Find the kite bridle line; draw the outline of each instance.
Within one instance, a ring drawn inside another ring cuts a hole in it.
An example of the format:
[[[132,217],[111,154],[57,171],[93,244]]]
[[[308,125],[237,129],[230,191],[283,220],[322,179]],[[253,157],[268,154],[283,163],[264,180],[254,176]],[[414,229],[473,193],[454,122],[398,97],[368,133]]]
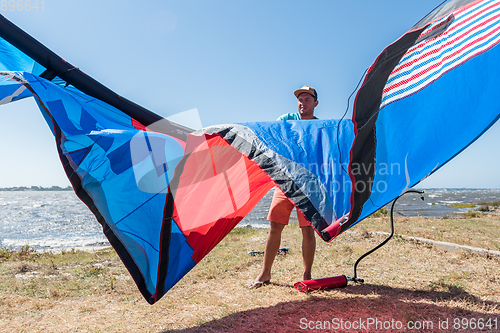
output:
[[[362,279],[357,277],[357,267],[360,261],[384,245],[393,237],[394,233],[394,224],[393,219],[394,207],[397,200],[403,196],[409,193],[416,193],[420,194],[422,200],[425,200],[423,195],[424,191],[415,190],[411,189],[403,193],[393,200],[391,208],[390,217],[391,232],[389,236],[381,243],[377,246],[364,254],[360,257],[359,257],[354,265],[354,276],[347,276],[347,281],[350,281],[362,283],[365,281]]]

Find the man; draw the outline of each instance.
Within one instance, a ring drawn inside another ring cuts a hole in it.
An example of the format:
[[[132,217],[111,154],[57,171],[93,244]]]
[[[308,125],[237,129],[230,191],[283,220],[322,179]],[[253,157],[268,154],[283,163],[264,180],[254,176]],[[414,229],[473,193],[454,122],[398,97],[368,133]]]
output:
[[[294,205],[279,188],[276,188],[274,193],[273,198],[267,219],[270,221],[270,229],[267,237],[264,254],[263,266],[261,271],[254,281],[250,284],[249,288],[257,288],[263,285],[269,284],[271,277],[271,268],[280,246],[282,231],[287,224]],[[298,113],[290,113],[280,116],[277,120],[304,120],[317,119],[314,115],[314,109],[318,104],[317,93],[315,89],[309,86],[305,85],[294,92],[298,102]],[[304,269],[303,280],[311,280],[311,270],[314,258],[316,243],[314,231],[301,212],[297,211],[297,215],[302,233],[303,237],[302,246],[302,252]]]

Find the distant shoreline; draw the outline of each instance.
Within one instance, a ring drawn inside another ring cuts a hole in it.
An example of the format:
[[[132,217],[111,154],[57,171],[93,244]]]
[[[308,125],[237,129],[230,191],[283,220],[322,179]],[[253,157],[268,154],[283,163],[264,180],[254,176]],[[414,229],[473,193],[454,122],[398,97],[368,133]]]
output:
[[[64,188],[57,186],[46,187],[36,186],[24,187],[26,186],[20,186],[18,187],[8,187],[4,188],[0,187],[0,191],[70,191],[74,189],[70,186],[68,186]]]

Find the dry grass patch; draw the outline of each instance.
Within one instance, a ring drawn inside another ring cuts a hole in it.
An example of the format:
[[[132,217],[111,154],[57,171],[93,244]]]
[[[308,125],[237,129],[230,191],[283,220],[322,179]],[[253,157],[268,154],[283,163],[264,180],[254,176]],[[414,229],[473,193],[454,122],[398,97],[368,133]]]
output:
[[[397,234],[412,236],[470,246],[494,250],[500,250],[500,216],[483,214],[476,218],[416,218],[400,217],[395,219],[395,230]],[[389,217],[384,218],[369,218],[361,222],[360,228],[365,229],[380,231],[389,231]]]
[[[432,247],[396,238],[360,263],[357,274],[366,280],[366,284],[351,284],[345,288],[301,294],[292,288],[302,275],[301,238],[299,227],[292,225],[284,229],[282,246],[291,248],[287,256],[276,256],[271,285],[250,291],[245,287],[258,274],[263,257],[246,255],[248,250],[263,250],[267,230],[235,229],[197,266],[156,304],[151,306],[145,302],[127,272],[112,250],[93,253],[74,251],[58,254],[36,254],[37,257],[17,258],[15,254],[1,260],[0,277],[0,331],[51,332],[301,332],[301,320],[323,322],[337,318],[349,321],[372,318],[405,322],[424,320],[437,324],[441,318],[497,318],[500,325],[500,259],[463,253],[451,253],[438,250]],[[384,236],[370,235],[370,231],[383,231],[387,221],[379,219],[361,225],[327,244],[319,240],[313,274],[317,278],[352,273],[354,263],[359,256],[380,242]],[[401,224],[407,226],[406,234],[424,237],[418,233],[430,225],[428,219],[414,218],[396,221],[396,230],[401,233]],[[457,232],[457,239],[464,240],[468,232]],[[457,331],[431,329],[420,332],[453,332]],[[486,241],[493,242],[495,233],[489,233]],[[476,221],[461,221],[456,223],[474,223]],[[476,330],[463,330],[459,332],[473,332]]]

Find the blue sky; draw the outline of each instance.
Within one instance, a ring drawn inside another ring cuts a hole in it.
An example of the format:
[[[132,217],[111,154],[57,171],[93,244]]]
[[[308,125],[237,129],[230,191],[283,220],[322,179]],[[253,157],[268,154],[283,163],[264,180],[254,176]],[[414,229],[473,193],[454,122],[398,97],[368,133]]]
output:
[[[441,1],[380,0],[348,1],[326,0],[309,2],[286,0],[260,1],[140,1],[45,0],[43,11],[2,11],[3,15],[65,59],[119,94],[166,117],[188,110],[197,109],[202,125],[273,120],[284,113],[297,111],[293,91],[306,83],[318,89],[320,103],[316,111],[319,118],[340,118],[345,110],[347,99],[365,70],[384,48],[402,35]],[[0,133],[0,187],[69,185],[57,155],[53,138],[34,102],[27,100],[0,107],[2,126]],[[500,188],[500,176],[497,172],[499,160],[497,144],[500,140],[500,125],[496,125],[464,152],[422,183],[420,187],[461,187]]]

